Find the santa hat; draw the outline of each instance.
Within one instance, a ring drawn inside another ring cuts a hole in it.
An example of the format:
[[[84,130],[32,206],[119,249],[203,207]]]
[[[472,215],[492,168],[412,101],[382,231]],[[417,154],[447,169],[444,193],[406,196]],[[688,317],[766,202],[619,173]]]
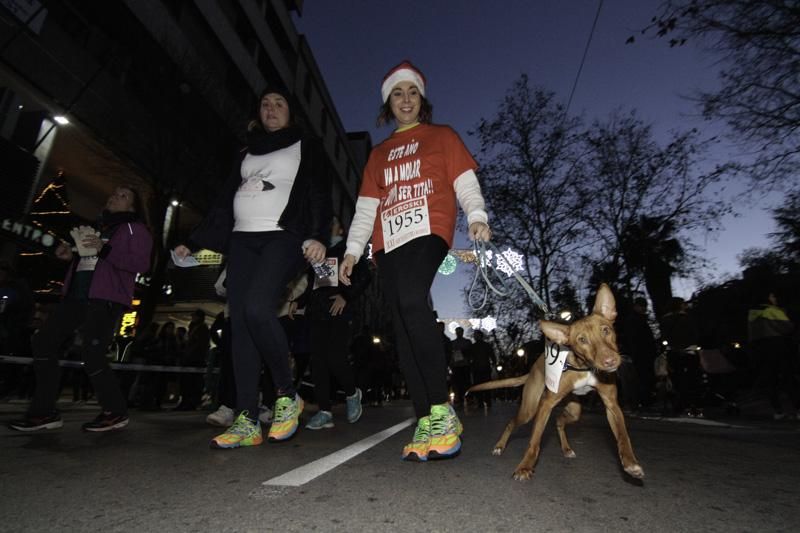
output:
[[[424,97],[425,95],[425,76],[414,66],[410,62],[406,60],[393,68],[387,73],[382,82],[381,91],[383,102],[386,102],[393,88],[400,82],[407,81],[414,83]]]

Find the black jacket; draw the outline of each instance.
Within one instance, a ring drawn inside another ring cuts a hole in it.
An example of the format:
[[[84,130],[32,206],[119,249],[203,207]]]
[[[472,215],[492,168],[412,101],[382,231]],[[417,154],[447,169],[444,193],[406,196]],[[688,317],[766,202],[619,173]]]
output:
[[[306,315],[313,320],[328,320],[332,318],[329,312],[331,304],[331,296],[340,295],[347,301],[347,305],[342,316],[346,319],[352,319],[355,301],[366,289],[372,280],[366,258],[362,255],[361,259],[354,265],[350,286],[339,283],[338,287],[321,287],[315,290],[313,289],[315,277],[313,270],[308,268],[308,287],[301,299],[298,306],[306,308]],[[327,249],[326,257],[337,257],[340,265],[346,251],[346,239],[342,239],[339,243]]]
[[[331,178],[321,141],[315,137],[305,136],[301,139],[301,162],[290,194],[288,203],[279,220],[280,227],[304,240],[311,239],[324,243],[328,241],[332,216]],[[214,204],[209,210],[204,219],[194,230],[190,236],[189,243],[191,248],[204,248],[226,254],[234,224],[233,203],[235,195],[241,183],[241,164],[247,154],[247,150],[242,150],[237,157],[233,168]]]

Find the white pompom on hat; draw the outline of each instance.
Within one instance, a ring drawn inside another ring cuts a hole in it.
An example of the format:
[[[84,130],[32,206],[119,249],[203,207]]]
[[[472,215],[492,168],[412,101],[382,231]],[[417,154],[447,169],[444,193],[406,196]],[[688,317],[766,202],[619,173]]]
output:
[[[381,93],[383,102],[387,101],[392,90],[397,84],[403,81],[409,81],[415,84],[419,90],[422,96],[425,96],[425,77],[419,70],[408,61],[405,60],[391,69],[384,77],[381,88]]]

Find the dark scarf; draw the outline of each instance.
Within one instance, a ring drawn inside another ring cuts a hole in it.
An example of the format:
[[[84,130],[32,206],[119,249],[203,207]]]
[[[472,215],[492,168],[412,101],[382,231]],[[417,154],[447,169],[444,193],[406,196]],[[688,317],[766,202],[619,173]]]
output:
[[[253,155],[264,155],[287,147],[292,145],[301,139],[301,129],[295,126],[291,126],[272,132],[267,131],[260,128],[255,128],[247,133],[246,139],[249,153]]]
[[[98,220],[98,224],[100,228],[103,237],[109,237],[120,224],[138,221],[139,217],[137,213],[127,211],[114,213],[104,210],[101,214]]]

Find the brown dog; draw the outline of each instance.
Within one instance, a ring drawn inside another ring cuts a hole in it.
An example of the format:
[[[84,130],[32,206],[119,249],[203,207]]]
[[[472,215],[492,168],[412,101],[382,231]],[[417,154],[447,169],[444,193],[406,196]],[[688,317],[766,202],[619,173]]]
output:
[[[534,419],[532,434],[526,453],[513,474],[514,479],[526,480],[531,478],[539,455],[541,438],[553,408],[566,397],[571,396],[556,422],[563,455],[568,458],[574,458],[575,454],[567,441],[565,426],[578,420],[581,412],[581,405],[574,395],[583,395],[595,388],[605,405],[607,418],[617,442],[619,455],[625,472],[636,478],[644,478],[644,473],[633,452],[622,412],[618,404],[615,372],[621,363],[613,323],[617,315],[615,299],[607,284],[602,284],[598,290],[592,314],[577,321],[570,325],[566,325],[544,320],[540,322],[543,333],[551,341],[569,350],[555,393],[547,388],[545,365],[556,363],[555,353],[546,354],[538,359],[527,376],[493,381],[473,386],[469,392],[524,385],[521,405],[517,414],[509,423],[493,450],[493,454],[500,455],[506,447],[509,437],[516,428]]]

